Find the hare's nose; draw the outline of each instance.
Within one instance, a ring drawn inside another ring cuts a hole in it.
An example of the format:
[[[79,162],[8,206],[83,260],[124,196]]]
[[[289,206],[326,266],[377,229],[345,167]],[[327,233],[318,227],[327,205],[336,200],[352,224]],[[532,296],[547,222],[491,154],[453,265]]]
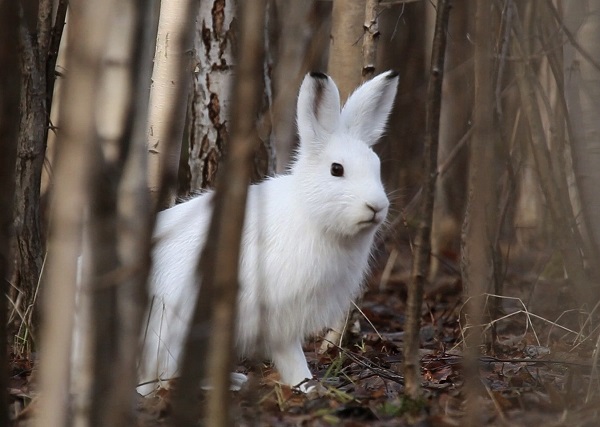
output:
[[[375,214],[377,214],[383,210],[388,206],[386,205],[381,205],[377,204],[367,203],[367,207]]]
[[[375,214],[377,214],[381,209],[370,204],[367,204],[367,207]]]

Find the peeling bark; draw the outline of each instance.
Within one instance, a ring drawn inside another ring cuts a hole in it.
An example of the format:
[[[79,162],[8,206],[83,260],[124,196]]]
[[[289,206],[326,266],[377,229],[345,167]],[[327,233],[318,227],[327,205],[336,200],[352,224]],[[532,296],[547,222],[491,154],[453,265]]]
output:
[[[233,1],[215,0],[211,2],[202,2],[197,21],[196,36],[194,42],[195,61],[191,96],[188,106],[188,134],[190,181],[190,190],[196,190],[213,186],[219,166],[219,162],[229,139],[228,118],[231,107],[230,88],[233,77],[233,52],[235,40],[234,29],[235,8]]]

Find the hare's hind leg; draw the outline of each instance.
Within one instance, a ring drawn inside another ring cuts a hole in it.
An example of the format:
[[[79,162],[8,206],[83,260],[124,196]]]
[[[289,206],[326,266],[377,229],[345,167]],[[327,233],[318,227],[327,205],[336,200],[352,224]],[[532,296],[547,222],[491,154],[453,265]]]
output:
[[[305,380],[313,378],[308,366],[300,341],[290,343],[276,345],[272,352],[272,358],[276,368],[280,374],[282,382],[291,386],[300,386],[301,391],[307,391]]]

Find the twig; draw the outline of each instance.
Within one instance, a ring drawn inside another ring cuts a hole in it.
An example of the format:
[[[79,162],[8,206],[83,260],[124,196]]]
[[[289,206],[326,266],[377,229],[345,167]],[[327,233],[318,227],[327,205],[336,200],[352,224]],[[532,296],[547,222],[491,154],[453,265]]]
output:
[[[546,0],[546,4],[549,10],[559,26],[570,42],[577,51],[588,61],[592,64],[597,71],[600,71],[600,64],[586,51],[581,47],[577,41],[572,33],[567,29],[562,20],[557,10],[553,4],[551,0]]]
[[[438,177],[443,177],[452,166],[458,157],[458,155],[461,151],[469,142],[473,133],[473,128],[469,128],[467,131],[456,144],[443,163],[439,166],[437,171]],[[390,225],[390,229],[395,229],[399,224],[407,219],[412,219],[415,211],[422,197],[423,187],[420,187],[411,200],[406,206],[401,214],[391,221]]]
[[[50,113],[54,92],[54,88],[57,75],[59,75],[56,71],[56,67],[59,49],[65,24],[66,14],[68,7],[68,0],[59,0],[54,25],[50,34],[50,39],[48,45],[46,68],[46,100],[48,123],[50,120]]]
[[[399,384],[404,385],[404,377],[392,371],[382,367],[374,363],[369,360],[365,360],[359,356],[339,346],[334,343],[330,342],[330,344],[334,346],[346,356],[356,363],[365,368],[371,371],[378,376],[389,380]]]
[[[354,306],[369,324],[374,330],[375,332],[382,341],[383,339],[383,338],[377,329],[374,325],[361,309],[358,306],[353,300],[352,303]]]
[[[389,256],[383,271],[381,277],[379,285],[379,290],[381,291],[385,289],[389,280],[394,266],[399,253],[399,251],[395,248],[393,248]]]
[[[484,386],[489,396],[493,403],[496,410],[499,415],[502,422],[506,423],[507,419],[501,406],[498,402],[494,394],[489,387],[489,386],[482,381],[482,383]]]

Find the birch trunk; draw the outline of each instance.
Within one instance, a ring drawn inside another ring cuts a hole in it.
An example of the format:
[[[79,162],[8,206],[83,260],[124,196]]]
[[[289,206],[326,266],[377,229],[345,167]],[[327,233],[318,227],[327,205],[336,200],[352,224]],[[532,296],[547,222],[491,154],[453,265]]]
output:
[[[235,98],[231,113],[232,129],[232,143],[224,163],[224,173],[218,177],[215,203],[207,240],[213,243],[205,248],[201,256],[202,272],[202,287],[197,299],[181,362],[183,374],[179,382],[174,402],[177,426],[195,425],[198,415],[197,389],[202,373],[201,365],[205,364],[205,373],[213,389],[208,398],[206,416],[210,425],[219,426],[231,425],[228,403],[230,399],[229,391],[230,373],[234,358],[234,337],[237,312],[238,270],[241,237],[245,210],[248,185],[250,181],[252,156],[256,137],[256,118],[260,104],[260,84],[262,79],[263,53],[263,33],[255,28],[263,28],[265,20],[265,0],[255,2],[250,6],[240,5],[240,24],[239,35],[241,42],[238,54],[239,64],[232,93]],[[210,346],[205,349],[206,338],[199,336],[197,326],[203,324],[209,311],[211,318]]]
[[[190,174],[190,189],[195,190],[213,186],[221,157],[228,140],[229,128],[228,120],[231,107],[230,90],[234,72],[233,44],[235,39],[232,26],[235,18],[235,5],[233,1],[214,0],[201,2],[195,30],[194,45],[194,69],[191,96],[188,105],[188,163]]]
[[[179,85],[188,86],[192,69],[189,52],[192,48],[192,34],[186,23],[191,18],[186,15],[188,0],[170,0],[161,2],[150,98],[150,108],[148,124],[148,177],[150,192],[157,199],[162,177],[168,177],[170,187],[164,202],[168,207],[175,202],[175,184],[185,126],[185,108],[188,96],[181,96]],[[185,64],[185,70],[182,74],[181,64]],[[170,114],[174,109],[178,114]]]
[[[334,0],[332,11],[332,25],[329,55],[328,72],[338,86],[340,93],[340,99],[343,104],[353,90],[360,85],[362,77],[362,45],[361,41],[364,33],[365,5],[363,1],[349,0]]]

